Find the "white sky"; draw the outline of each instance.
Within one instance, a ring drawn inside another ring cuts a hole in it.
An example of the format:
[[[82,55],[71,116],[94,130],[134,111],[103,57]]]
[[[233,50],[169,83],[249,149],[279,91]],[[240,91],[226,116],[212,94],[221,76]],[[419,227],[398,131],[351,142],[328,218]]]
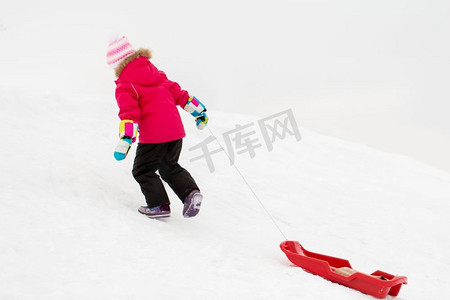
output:
[[[175,0],[170,1],[79,1],[69,4],[62,1],[10,2],[0,5],[0,84],[53,89],[82,96],[110,93],[113,102],[113,77],[105,62],[106,34],[111,31],[117,31],[128,36],[134,47],[149,47],[154,53],[154,63],[185,88],[202,100],[212,109],[250,113],[264,116],[292,107],[301,126],[389,151],[412,156],[450,171],[450,121],[448,117],[450,110],[450,62],[449,55],[450,3],[446,1],[337,1],[331,0],[281,1],[187,1]]]

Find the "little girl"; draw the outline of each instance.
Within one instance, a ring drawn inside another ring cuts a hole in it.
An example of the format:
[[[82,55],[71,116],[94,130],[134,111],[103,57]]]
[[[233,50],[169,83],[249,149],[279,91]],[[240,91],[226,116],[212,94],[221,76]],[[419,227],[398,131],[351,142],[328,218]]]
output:
[[[208,119],[205,106],[197,99],[184,90],[175,82],[169,80],[164,72],[160,71],[150,62],[151,54],[148,49],[140,49],[135,51],[126,37],[116,38],[109,45],[107,51],[107,63],[114,69],[117,78],[115,95],[119,109],[119,117],[121,121],[119,127],[119,134],[120,140],[116,148],[114,155],[117,160],[121,160],[125,158],[132,144],[136,139],[139,132],[139,139],[132,174],[140,186],[146,200],[147,206],[141,206],[138,211],[151,218],[170,217],[170,202],[160,177],[168,184],[184,204],[183,216],[187,218],[193,217],[198,214],[203,197],[190,173],[179,165],[178,161],[182,147],[182,140],[185,136],[184,128],[177,108],[177,104],[195,117],[197,128],[202,129],[206,126]]]

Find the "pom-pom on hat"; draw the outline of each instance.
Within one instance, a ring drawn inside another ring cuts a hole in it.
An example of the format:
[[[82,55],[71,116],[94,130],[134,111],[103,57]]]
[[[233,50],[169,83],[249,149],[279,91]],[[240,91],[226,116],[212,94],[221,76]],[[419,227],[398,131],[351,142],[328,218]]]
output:
[[[108,46],[106,58],[107,58],[107,63],[111,68],[115,69],[120,63],[124,59],[135,52],[133,47],[125,36],[120,37],[116,36],[117,37],[112,37]]]

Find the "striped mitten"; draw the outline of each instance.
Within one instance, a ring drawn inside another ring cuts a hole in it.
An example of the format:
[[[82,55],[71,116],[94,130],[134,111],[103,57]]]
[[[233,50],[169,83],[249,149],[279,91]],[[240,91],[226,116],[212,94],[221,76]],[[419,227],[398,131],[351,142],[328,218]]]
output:
[[[186,104],[183,109],[189,113],[194,117],[195,117],[196,125],[198,129],[202,129],[205,127],[209,120],[206,114],[206,106],[195,97],[191,96]]]
[[[130,149],[133,142],[135,142],[138,134],[138,124],[131,120],[122,120],[119,125],[119,137],[120,139],[115,149],[114,154],[115,159],[119,161],[125,159]]]

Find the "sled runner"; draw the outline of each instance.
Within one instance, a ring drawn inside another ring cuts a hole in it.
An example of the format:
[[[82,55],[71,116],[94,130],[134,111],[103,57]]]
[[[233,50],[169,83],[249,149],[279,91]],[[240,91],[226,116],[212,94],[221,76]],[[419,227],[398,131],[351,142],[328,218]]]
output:
[[[388,294],[392,296],[397,296],[403,283],[407,285],[407,277],[403,276],[395,276],[382,271],[376,271],[369,275],[355,270],[352,268],[348,260],[324,255],[308,251],[304,248],[296,241],[285,241],[280,244],[280,248],[286,255],[291,262],[311,273],[322,277],[331,281],[337,283],[373,296],[380,299],[385,298]]]

